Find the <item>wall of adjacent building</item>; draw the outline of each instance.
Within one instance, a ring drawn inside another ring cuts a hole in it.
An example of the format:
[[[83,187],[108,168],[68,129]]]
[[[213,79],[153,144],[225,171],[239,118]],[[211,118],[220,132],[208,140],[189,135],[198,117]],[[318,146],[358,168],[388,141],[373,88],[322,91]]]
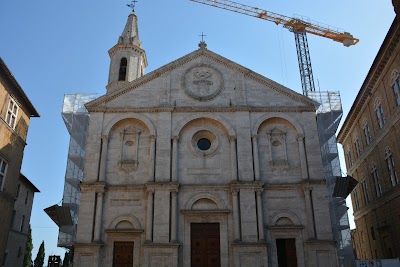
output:
[[[347,170],[349,175],[356,179],[359,183],[351,195],[353,204],[356,229],[354,236],[354,242],[358,259],[376,259],[400,257],[400,246],[397,241],[400,237],[400,183],[393,183],[387,160],[390,153],[394,163],[394,169],[398,181],[400,181],[400,107],[393,89],[394,83],[399,82],[400,62],[400,22],[395,19],[380,49],[367,77],[339,135],[345,153]],[[381,128],[376,113],[381,105],[385,122]],[[371,141],[368,145],[364,131],[367,124],[370,130]],[[374,176],[374,165],[379,179],[379,184]],[[382,194],[378,188],[380,183]],[[356,144],[358,138],[359,150]]]
[[[26,244],[29,234],[29,225],[31,213],[34,197],[34,193],[37,192],[36,188],[33,188],[24,178],[19,180],[17,192],[14,206],[14,210],[11,223],[8,239],[6,251],[7,251],[7,257],[6,266],[22,266],[25,250]]]
[[[7,170],[5,180],[2,188],[0,191],[0,225],[2,226],[0,230],[0,263],[2,263],[5,252],[5,250],[14,202],[21,166],[25,144],[30,118],[26,109],[20,103],[18,97],[18,93],[14,91],[12,85],[0,74],[0,153],[0,157],[7,162]],[[16,125],[14,129],[9,126],[6,122],[6,115],[9,101],[12,96],[19,103],[19,107]]]

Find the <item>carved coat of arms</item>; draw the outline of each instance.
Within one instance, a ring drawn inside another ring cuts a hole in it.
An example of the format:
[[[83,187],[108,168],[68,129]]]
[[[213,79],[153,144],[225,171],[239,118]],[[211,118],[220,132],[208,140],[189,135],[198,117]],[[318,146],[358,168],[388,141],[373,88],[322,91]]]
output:
[[[210,65],[206,64],[198,64],[189,68],[185,73],[183,77],[182,84],[185,91],[189,96],[195,99],[202,101],[207,101],[212,99],[219,95],[223,89],[223,81],[222,74],[215,68]]]

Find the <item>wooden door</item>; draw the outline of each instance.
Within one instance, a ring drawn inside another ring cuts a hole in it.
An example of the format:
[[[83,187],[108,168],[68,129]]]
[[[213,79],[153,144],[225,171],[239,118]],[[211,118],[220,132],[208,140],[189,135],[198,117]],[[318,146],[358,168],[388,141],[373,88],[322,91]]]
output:
[[[220,267],[220,238],[219,223],[191,223],[191,267]]]
[[[134,242],[114,242],[113,263],[113,267],[133,267],[133,254]]]
[[[297,261],[296,250],[295,239],[277,239],[276,242],[278,258],[278,266],[281,267],[297,267]]]

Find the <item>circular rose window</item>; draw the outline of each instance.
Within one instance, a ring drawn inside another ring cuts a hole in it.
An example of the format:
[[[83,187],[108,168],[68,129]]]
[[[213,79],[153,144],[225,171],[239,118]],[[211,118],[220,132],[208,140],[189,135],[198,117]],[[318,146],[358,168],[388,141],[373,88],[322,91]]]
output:
[[[205,138],[202,138],[197,141],[197,146],[200,150],[204,151],[208,151],[206,150],[210,149],[211,145],[211,141],[209,139]]]
[[[200,156],[204,156],[213,155],[216,151],[218,147],[218,139],[216,135],[210,131],[206,130],[202,130],[195,132],[189,143],[189,146],[194,153]]]

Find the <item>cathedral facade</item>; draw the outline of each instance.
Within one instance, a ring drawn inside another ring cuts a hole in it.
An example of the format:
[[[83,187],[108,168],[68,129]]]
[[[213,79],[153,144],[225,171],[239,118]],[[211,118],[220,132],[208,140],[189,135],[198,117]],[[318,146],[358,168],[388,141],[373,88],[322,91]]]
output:
[[[301,95],[207,49],[206,44],[201,42],[198,49],[144,76],[147,59],[138,37],[137,16],[132,13],[118,42],[109,52],[111,59],[109,81],[106,94],[88,103],[86,107],[90,114],[84,176],[81,186],[81,199],[76,242],[74,246],[74,266],[191,266],[195,267],[242,266],[338,266],[331,227],[325,179],[323,175],[315,113],[317,103]]]

